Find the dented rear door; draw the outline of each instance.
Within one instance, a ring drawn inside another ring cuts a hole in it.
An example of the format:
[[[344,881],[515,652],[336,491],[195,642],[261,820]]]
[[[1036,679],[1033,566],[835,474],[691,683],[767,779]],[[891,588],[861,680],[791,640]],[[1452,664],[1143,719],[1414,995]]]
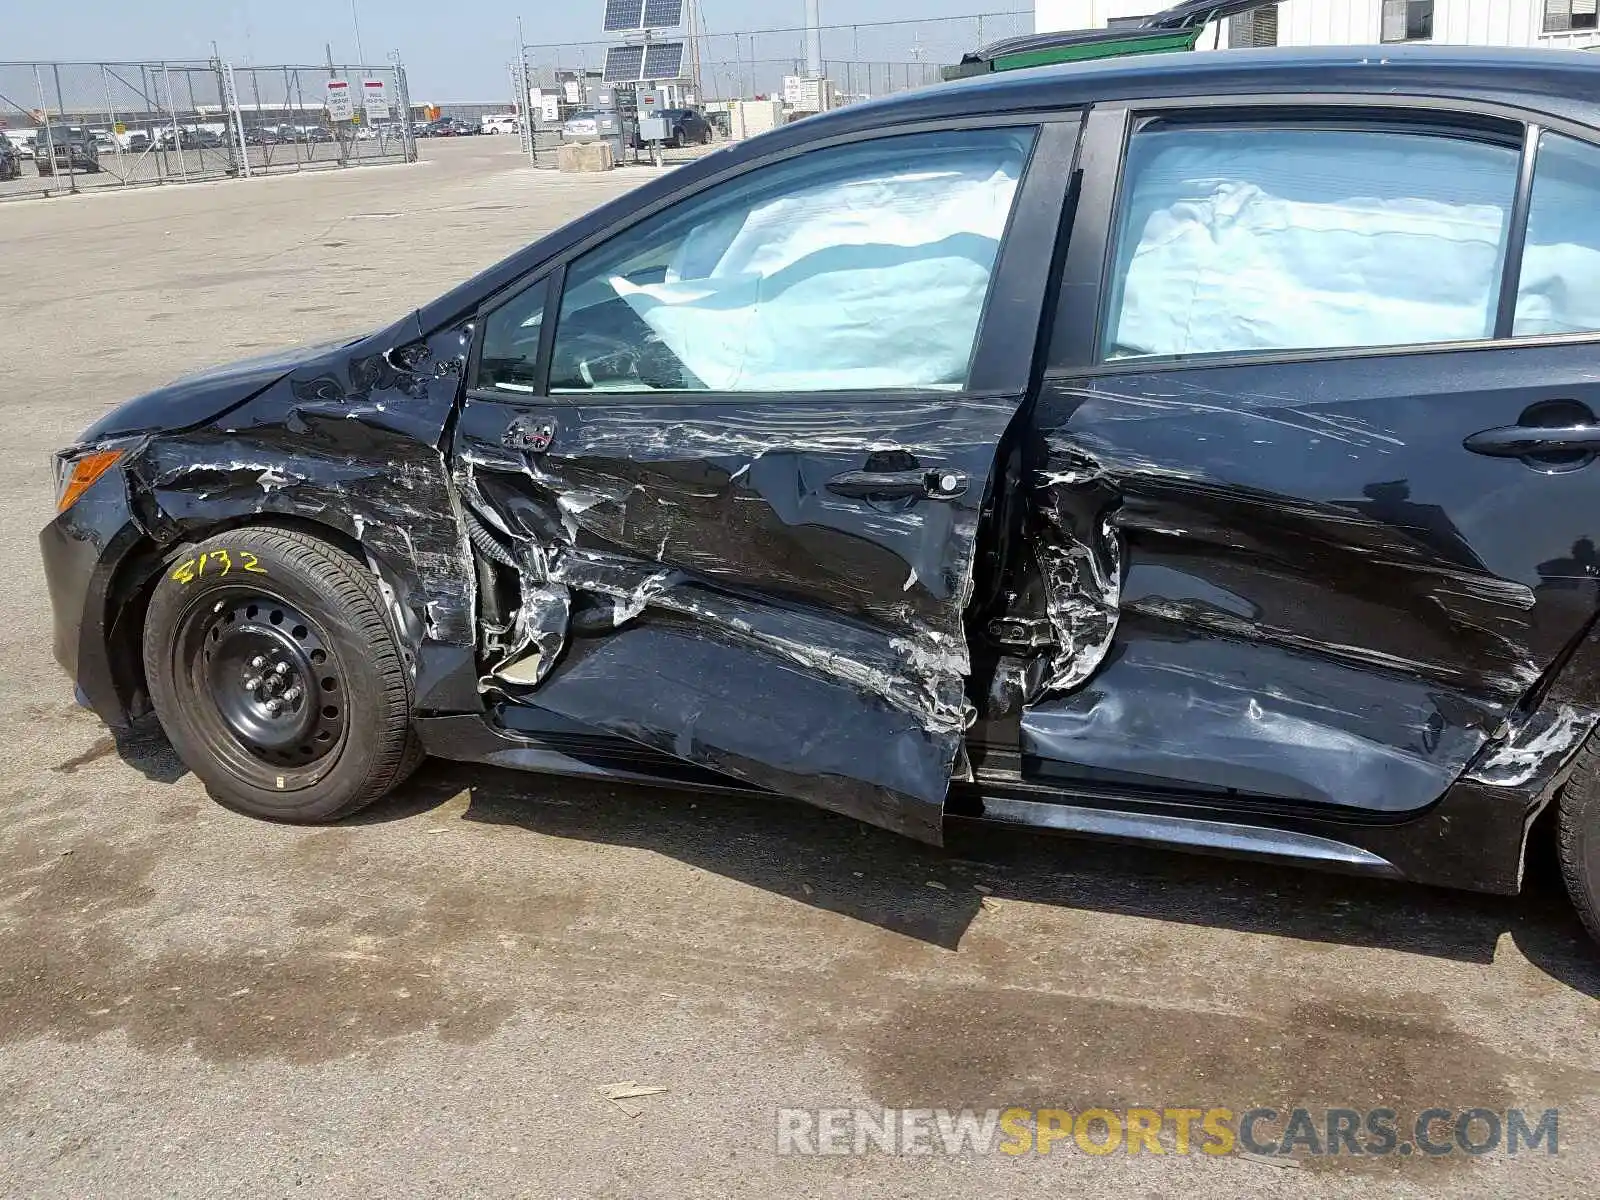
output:
[[[590,244],[522,292],[488,306],[456,442],[457,474],[466,503],[516,586],[515,629],[495,641],[504,654],[485,664],[485,689],[507,699],[930,842],[940,840],[942,803],[971,713],[963,685],[969,668],[962,620],[996,447],[1024,404],[1077,122],[1068,120],[936,130],[839,142],[764,164],[669,204]]]
[[[1541,224],[1539,192],[1522,275],[1527,178],[1523,127],[1431,112],[1424,122],[1354,110],[1276,120],[1270,112],[1177,122],[1098,112],[1086,154],[1129,155],[1118,203],[1114,162],[1080,204],[1126,234],[1087,248],[1076,233],[1068,282],[1105,272],[1103,308],[1064,314],[1055,356],[1069,361],[1046,378],[1033,435],[1033,529],[1054,643],[1022,721],[1023,754],[1037,775],[1394,816],[1426,808],[1468,769],[1494,784],[1518,784],[1573,748],[1595,721],[1594,712],[1549,713],[1519,734],[1520,707],[1592,625],[1599,602],[1600,467],[1585,433],[1600,412],[1592,346],[1539,342],[1540,321],[1584,319],[1558,310],[1580,293],[1562,285],[1560,213]],[[1568,166],[1554,195],[1578,211],[1592,208],[1600,151],[1593,147],[1587,176]]]

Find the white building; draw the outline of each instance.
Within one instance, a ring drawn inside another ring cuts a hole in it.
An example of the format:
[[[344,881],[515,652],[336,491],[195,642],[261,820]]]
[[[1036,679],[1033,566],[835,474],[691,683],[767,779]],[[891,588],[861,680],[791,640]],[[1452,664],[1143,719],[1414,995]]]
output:
[[[1220,22],[1203,32],[1199,48],[1260,45],[1360,45],[1412,41],[1454,44],[1537,46],[1580,49],[1600,44],[1600,0],[1285,0],[1280,6]],[[1038,32],[1093,28],[1159,11],[1169,5],[1161,0],[1035,0],[1035,27]]]

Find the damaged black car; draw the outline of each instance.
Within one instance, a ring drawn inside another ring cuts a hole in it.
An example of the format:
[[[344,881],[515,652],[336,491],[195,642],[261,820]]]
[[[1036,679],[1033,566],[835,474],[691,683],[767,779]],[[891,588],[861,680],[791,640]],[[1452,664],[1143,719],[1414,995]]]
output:
[[[1600,65],[1579,54],[1388,47],[1161,56],[992,74],[810,118],[685,165],[592,212],[373,335],[191,377],[110,412],[58,457],[59,515],[42,534],[59,657],[85,704],[114,726],[153,710],[184,761],[222,803],[273,820],[332,821],[377,800],[429,754],[545,772],[784,794],[936,844],[949,819],[981,820],[1505,893],[1518,891],[1530,826],[1549,809],[1575,902],[1600,931],[1600,371]]]

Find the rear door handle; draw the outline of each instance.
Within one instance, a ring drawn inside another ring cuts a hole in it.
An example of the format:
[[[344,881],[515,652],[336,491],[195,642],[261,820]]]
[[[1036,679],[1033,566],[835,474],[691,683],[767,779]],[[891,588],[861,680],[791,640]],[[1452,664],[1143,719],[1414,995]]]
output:
[[[1469,451],[1487,456],[1518,458],[1534,455],[1576,451],[1600,453],[1600,424],[1552,427],[1513,425],[1481,431],[1465,438],[1463,444]]]
[[[920,498],[952,500],[965,494],[971,482],[965,472],[949,469],[877,472],[869,471],[850,471],[833,476],[826,485],[829,491],[843,497],[872,500],[890,500]]]

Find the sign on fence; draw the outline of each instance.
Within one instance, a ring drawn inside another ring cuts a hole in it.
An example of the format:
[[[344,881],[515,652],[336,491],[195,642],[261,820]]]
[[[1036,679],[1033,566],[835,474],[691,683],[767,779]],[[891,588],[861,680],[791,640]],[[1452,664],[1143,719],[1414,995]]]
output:
[[[381,79],[365,79],[362,83],[363,107],[369,122],[387,120],[390,116],[391,110],[386,81]]]
[[[351,120],[354,115],[354,103],[348,82],[330,78],[326,83],[326,106],[331,121],[338,122]]]
[[[548,92],[538,88],[531,88],[529,108],[536,120],[543,124],[557,124],[560,119],[560,95],[555,92]]]

